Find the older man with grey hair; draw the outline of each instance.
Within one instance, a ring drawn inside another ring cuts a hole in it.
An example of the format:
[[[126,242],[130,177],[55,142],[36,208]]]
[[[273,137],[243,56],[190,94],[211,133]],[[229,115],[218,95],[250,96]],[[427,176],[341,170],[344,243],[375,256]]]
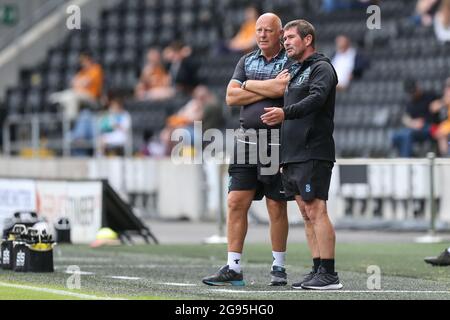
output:
[[[263,138],[262,129],[272,132],[279,132],[280,125],[268,126],[261,121],[261,116],[264,112],[265,107],[283,106],[283,94],[288,81],[287,77],[289,61],[281,42],[283,32],[282,23],[279,17],[271,13],[266,13],[259,17],[256,23],[256,41],[259,48],[241,58],[227,89],[226,100],[229,106],[242,106],[240,118],[241,126],[240,133],[235,142],[235,149],[245,149],[245,159],[244,163],[236,161],[229,166],[229,183],[227,232],[228,240],[228,263],[216,273],[203,279],[203,283],[210,285],[231,285],[240,286],[245,285],[241,265],[244,242],[248,227],[247,214],[253,200],[261,200],[265,195],[270,222],[270,233],[272,245],[272,255],[273,259],[270,286],[287,285],[287,277],[285,266],[286,245],[288,233],[287,200],[294,200],[285,196],[279,171],[279,159],[275,159],[277,162],[274,174],[265,174],[259,159],[256,164],[248,160],[252,157],[251,143],[245,138],[250,131],[256,132],[255,141],[258,146],[269,147],[279,144],[269,142]]]

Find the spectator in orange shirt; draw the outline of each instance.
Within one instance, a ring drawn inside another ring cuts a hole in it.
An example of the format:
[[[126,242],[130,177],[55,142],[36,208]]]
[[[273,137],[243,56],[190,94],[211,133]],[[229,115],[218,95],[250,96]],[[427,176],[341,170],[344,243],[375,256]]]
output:
[[[195,121],[201,121],[203,118],[204,109],[207,105],[216,103],[216,97],[211,93],[207,87],[203,85],[198,85],[195,89],[192,95],[192,99],[188,102],[175,114],[171,116],[167,119],[167,126],[175,128],[180,127],[184,127],[188,126],[193,125]]]
[[[150,49],[147,54],[147,60],[141,74],[140,79],[135,89],[135,97],[140,100],[162,100],[171,98],[174,94],[174,89],[171,85],[171,79],[163,64],[160,52],[156,49]]]
[[[232,39],[223,43],[219,45],[219,52],[231,52],[244,54],[252,51],[256,44],[256,40],[255,36],[256,32],[255,25],[256,27],[256,22],[259,16],[259,10],[254,6],[250,6],[245,9],[245,19],[238,32]]]
[[[73,78],[70,89],[61,92],[53,93],[50,97],[50,101],[61,105],[64,116],[67,120],[74,120],[78,114],[79,109],[81,105],[91,108],[96,108],[98,105],[98,101],[102,94],[103,82],[103,72],[101,66],[97,64],[89,53],[83,52],[80,56],[80,61],[81,69]]]
[[[256,7],[251,6],[246,8],[245,13],[245,20],[241,27],[239,31],[231,40],[228,45],[228,46],[231,51],[238,52],[246,53],[251,51],[255,47],[256,43],[255,34],[255,29],[256,23],[259,13]]]
[[[203,121],[205,111],[211,108],[215,108],[218,103],[217,97],[204,85],[198,85],[193,92],[191,100],[186,103],[177,113],[169,117],[166,122],[166,126],[162,131],[160,137],[161,137],[161,141],[166,147],[166,151],[169,155],[173,147],[174,143],[171,139],[172,132],[178,128],[184,128],[187,135],[183,140],[189,145],[194,145],[194,139],[198,139],[200,137],[194,137],[195,132],[194,127],[194,122],[199,121]]]
[[[444,92],[442,98],[435,101],[430,105],[431,112],[436,113],[440,113],[442,112],[447,114],[447,118],[438,125],[437,129],[434,133],[434,137],[437,139],[439,148],[440,156],[445,157],[449,157],[449,148],[450,126],[450,78],[448,78],[445,83]]]

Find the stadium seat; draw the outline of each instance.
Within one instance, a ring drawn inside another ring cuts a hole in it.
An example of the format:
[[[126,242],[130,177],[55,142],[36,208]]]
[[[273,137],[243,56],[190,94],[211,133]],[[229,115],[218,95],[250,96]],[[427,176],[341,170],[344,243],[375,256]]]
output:
[[[103,10],[95,27],[84,28],[82,32],[74,31],[48,52],[46,60],[38,66],[23,71],[16,87],[9,90],[5,102],[9,113],[19,113],[28,110],[47,110],[46,99],[48,94],[66,88],[77,69],[79,53],[87,47],[102,65],[105,71],[105,89],[115,86],[120,86],[128,90],[134,88],[145,60],[145,55],[149,47],[162,48],[175,39],[180,38],[193,47],[200,67],[197,74],[224,102],[225,88],[241,55],[216,56],[209,54],[221,39],[233,36],[241,24],[248,0],[184,0],[124,0]],[[335,137],[338,154],[342,156],[387,156],[391,151],[389,134],[400,125],[400,121],[406,99],[403,89],[403,79],[412,77],[418,79],[424,88],[438,93],[442,91],[443,80],[450,74],[450,46],[439,43],[434,36],[432,28],[416,28],[403,13],[414,11],[414,3],[405,0],[380,3],[383,13],[383,35],[366,30],[366,16],[351,10],[336,11],[331,15],[320,12],[320,3],[313,0],[300,2],[296,0],[265,0],[260,3],[262,10],[278,12],[285,21],[301,16],[314,23],[320,35],[317,46],[321,52],[331,55],[334,50],[334,38],[341,33],[349,35],[355,43],[374,44],[367,53],[371,61],[371,66],[360,80],[354,80],[347,91],[337,93],[335,116]],[[165,123],[165,118],[180,108],[186,100],[180,99],[157,104],[147,103],[130,109],[133,118],[138,124],[133,126],[137,137],[146,126],[160,126]],[[227,115],[227,122],[234,126],[239,123],[238,109],[229,110],[225,108]],[[160,108],[160,112],[146,110]]]

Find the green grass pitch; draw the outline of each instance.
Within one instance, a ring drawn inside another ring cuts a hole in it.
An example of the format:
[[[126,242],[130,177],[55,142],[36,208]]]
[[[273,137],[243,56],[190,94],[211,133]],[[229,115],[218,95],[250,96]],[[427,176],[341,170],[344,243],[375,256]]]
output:
[[[337,267],[344,289],[337,292],[318,292],[294,290],[289,287],[268,287],[271,256],[271,247],[266,244],[249,244],[245,246],[243,259],[244,277],[247,284],[245,287],[211,287],[201,284],[201,278],[215,271],[226,261],[226,245],[146,245],[111,247],[92,249],[86,246],[57,246],[54,252],[55,272],[50,274],[18,273],[0,269],[0,299],[186,299],[191,300],[222,299],[226,300],[235,299],[269,300],[332,299],[338,300],[357,299],[450,299],[450,267],[433,267],[422,262],[425,256],[440,254],[446,244],[405,244],[385,243],[381,244],[349,243],[337,245]],[[290,244],[288,248],[287,263],[288,279],[290,283],[297,280],[310,269],[310,258],[305,244]],[[366,272],[369,265],[377,265],[381,271],[381,290],[369,290],[367,285],[368,279],[371,275]],[[81,272],[79,280],[80,289],[68,289],[68,282],[73,284],[74,275],[66,272],[69,266],[78,266]]]

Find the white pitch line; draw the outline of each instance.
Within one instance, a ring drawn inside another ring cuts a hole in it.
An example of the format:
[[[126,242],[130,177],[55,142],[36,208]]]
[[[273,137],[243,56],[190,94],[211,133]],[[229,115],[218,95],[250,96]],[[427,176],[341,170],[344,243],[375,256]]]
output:
[[[294,294],[301,293],[313,293],[311,292],[318,293],[428,293],[435,294],[433,293],[440,294],[450,294],[450,291],[436,291],[414,290],[293,290],[285,291],[269,290],[265,291],[263,290],[259,291],[255,290],[243,290],[221,289],[211,289],[210,291],[218,292],[231,293],[296,293]]]
[[[0,282],[0,286],[5,287],[19,289],[28,290],[53,294],[57,295],[66,296],[83,299],[102,300],[124,300],[118,298],[104,297],[92,295],[76,293],[63,290],[53,289],[41,287],[37,287],[24,285],[11,284],[2,282]]]
[[[190,286],[192,287],[193,286],[197,286],[197,284],[181,283],[156,283],[162,285],[174,286],[178,286],[182,287],[183,286],[188,286],[186,287]]]
[[[140,277],[136,277],[120,276],[105,276],[108,278],[123,280],[141,280],[141,278]]]
[[[86,275],[95,275],[95,273],[91,272],[79,271],[67,270],[63,273],[70,274]]]

